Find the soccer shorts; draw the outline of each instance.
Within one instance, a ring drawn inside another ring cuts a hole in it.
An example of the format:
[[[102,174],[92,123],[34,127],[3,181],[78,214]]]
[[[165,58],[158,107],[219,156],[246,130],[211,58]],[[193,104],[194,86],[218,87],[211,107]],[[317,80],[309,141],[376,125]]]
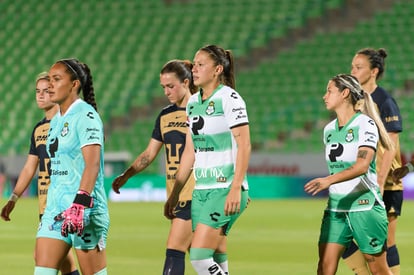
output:
[[[189,201],[179,201],[177,205],[174,210],[175,217],[183,220],[190,220],[191,218],[191,200],[187,200]]]
[[[325,210],[320,232],[319,244],[328,243],[337,243],[347,247],[348,247],[354,238],[357,243],[362,253],[369,254],[376,254],[384,251],[386,244],[388,228],[388,222],[385,209],[376,203],[371,210],[354,212],[336,212]]]
[[[78,236],[76,233],[70,234],[66,237],[61,235],[61,230],[62,222],[55,222],[53,217],[45,213],[42,217],[37,234],[36,238],[51,238],[65,241],[65,242],[76,249],[89,250],[94,250],[97,246],[99,250],[103,250],[106,246],[107,236],[109,225],[109,213],[90,215],[83,232],[82,236]]]
[[[223,228],[223,234],[227,235],[235,222],[246,208],[248,200],[248,191],[246,190],[241,191],[240,213],[226,216],[224,212],[225,201],[230,190],[230,187],[228,188],[197,190],[197,189],[193,191],[192,205],[191,210],[193,232],[199,222],[214,228]]]
[[[403,201],[403,191],[399,190],[398,191],[384,190],[383,199],[386,209],[387,214],[389,215],[400,216],[401,214],[402,205]]]

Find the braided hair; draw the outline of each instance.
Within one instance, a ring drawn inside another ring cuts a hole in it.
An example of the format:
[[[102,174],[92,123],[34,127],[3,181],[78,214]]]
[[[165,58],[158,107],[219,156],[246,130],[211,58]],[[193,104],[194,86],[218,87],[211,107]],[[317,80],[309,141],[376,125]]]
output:
[[[79,80],[81,85],[81,89],[77,91],[79,95],[80,90],[82,90],[83,99],[89,104],[97,111],[97,107],[94,90],[92,77],[90,69],[87,64],[83,63],[78,60],[74,58],[70,58],[68,59],[62,59],[56,62],[63,64],[67,67],[67,71],[71,76],[71,80]]]

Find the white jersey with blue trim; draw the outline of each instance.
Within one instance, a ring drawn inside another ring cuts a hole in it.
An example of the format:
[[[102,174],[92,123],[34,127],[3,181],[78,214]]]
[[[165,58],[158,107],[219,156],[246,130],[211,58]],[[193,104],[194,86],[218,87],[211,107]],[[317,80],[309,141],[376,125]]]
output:
[[[370,147],[376,150],[379,138],[377,126],[371,118],[361,113],[356,113],[345,126],[339,128],[337,118],[327,125],[324,130],[324,138],[326,159],[330,174],[335,174],[347,169],[356,163],[357,159],[358,151],[360,147]],[[332,211],[362,211],[371,209],[375,202],[383,205],[377,180],[375,158],[375,156],[370,164],[368,171],[364,174],[355,178],[334,184],[329,187],[329,194],[328,209]]]
[[[232,128],[243,125],[248,124],[248,117],[245,103],[241,96],[233,89],[227,86],[220,85],[207,100],[202,100],[201,91],[191,96],[187,105],[187,113],[189,126],[191,130],[195,151],[195,161],[193,170],[196,181],[195,189],[227,188],[231,183],[234,177],[237,151],[237,145],[231,131]],[[244,189],[248,189],[246,177],[242,185]]]
[[[66,209],[71,205],[78,190],[85,165],[84,159],[82,153],[82,147],[93,144],[99,144],[101,148],[100,170],[98,174],[94,189],[91,194],[94,200],[94,204],[93,208],[86,210],[92,213],[103,213],[107,212],[107,200],[104,185],[103,164],[104,166],[104,141],[103,124],[99,115],[91,105],[78,98],[69,108],[63,116],[58,112],[53,118],[50,123],[50,128],[47,143],[47,149],[50,157],[51,171],[51,183],[48,191],[46,211],[52,211],[57,214]]]

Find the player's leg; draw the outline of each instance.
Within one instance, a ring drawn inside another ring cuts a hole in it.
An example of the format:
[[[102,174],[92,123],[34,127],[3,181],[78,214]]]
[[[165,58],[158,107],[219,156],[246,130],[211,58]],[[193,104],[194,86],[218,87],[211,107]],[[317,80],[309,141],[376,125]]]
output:
[[[403,191],[398,190],[398,191],[385,190],[384,192],[383,199],[386,206],[387,215],[388,221],[387,253],[387,259],[388,265],[394,275],[400,275],[400,260],[398,251],[396,243],[396,235],[398,216],[402,215],[401,214],[403,199]]]
[[[384,251],[378,254],[364,254],[364,255],[369,267],[372,274],[385,275],[392,275],[392,274],[388,266],[386,259],[386,254],[385,249]]]
[[[190,259],[193,267],[198,275],[221,275],[225,274],[224,272],[218,263],[214,261],[214,254],[216,249],[219,245],[223,238],[225,237],[222,232],[222,228],[213,228],[207,225],[199,223],[196,228],[194,235],[193,240],[190,251]]]
[[[366,261],[364,256],[357,245],[353,240],[351,244],[347,249],[346,249],[342,256],[343,259],[345,264],[351,269],[354,274],[359,275],[370,275]]]
[[[395,238],[396,234],[397,222],[398,217],[394,215],[388,215],[388,222],[389,220],[388,229],[387,250],[387,263],[391,270],[394,275],[399,275],[400,273],[400,260],[398,251]]]
[[[353,230],[354,237],[359,246],[362,253],[363,253],[372,274],[381,274],[392,275],[386,260],[386,248],[388,225],[387,217],[385,209],[380,204],[375,204],[372,209],[368,211],[354,212],[349,214],[354,231]]]
[[[106,245],[109,222],[109,216],[106,212],[105,214],[91,215],[89,218],[89,224],[85,228],[82,236],[73,235],[73,246],[76,250],[77,257],[82,275],[97,274],[107,275],[106,266],[107,265],[106,258]]]
[[[336,274],[340,257],[345,249],[345,246],[342,245],[337,243],[320,243],[318,247],[319,251],[319,258],[317,272],[318,275],[331,275]]]
[[[235,222],[245,209],[248,201],[248,191],[242,191],[241,196],[241,212],[237,214],[226,216],[224,212],[224,207],[229,189],[213,189],[211,190],[195,190],[193,194],[193,205],[192,210],[194,234],[190,252],[190,257],[192,265],[199,274],[227,274],[228,270],[223,270],[223,268],[228,269],[226,246],[225,238]],[[216,260],[220,261],[220,265]]]
[[[180,202],[176,208],[176,217],[172,220],[169,234],[167,242],[166,256],[163,271],[163,275],[184,275],[185,269],[185,254],[188,250],[191,244],[192,235],[191,212],[191,201],[186,202]]]
[[[228,274],[229,270],[228,264],[227,249],[227,238],[223,238],[222,242],[220,243],[213,256],[214,261],[217,262],[222,269],[225,273],[226,274]]]
[[[47,275],[52,274],[58,274],[59,268],[61,264],[62,260],[67,254],[71,247],[64,241],[57,239],[41,237],[36,239],[35,254],[35,269],[34,274],[43,274]]]
[[[73,256],[72,250],[69,250],[68,254],[62,262],[60,269],[62,275],[80,275],[77,268],[74,255]]]

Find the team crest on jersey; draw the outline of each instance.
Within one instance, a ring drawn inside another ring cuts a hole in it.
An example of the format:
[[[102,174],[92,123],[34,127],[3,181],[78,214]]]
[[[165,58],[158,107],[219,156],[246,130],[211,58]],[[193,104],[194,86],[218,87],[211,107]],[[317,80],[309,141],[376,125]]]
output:
[[[215,103],[212,101],[210,101],[206,110],[206,114],[209,115],[213,114],[215,111]]]
[[[68,122],[65,122],[61,132],[61,136],[64,137],[68,134],[69,131],[68,124],[69,126]]]
[[[354,136],[353,129],[349,129],[346,135],[345,140],[345,141],[350,142],[354,139]]]

